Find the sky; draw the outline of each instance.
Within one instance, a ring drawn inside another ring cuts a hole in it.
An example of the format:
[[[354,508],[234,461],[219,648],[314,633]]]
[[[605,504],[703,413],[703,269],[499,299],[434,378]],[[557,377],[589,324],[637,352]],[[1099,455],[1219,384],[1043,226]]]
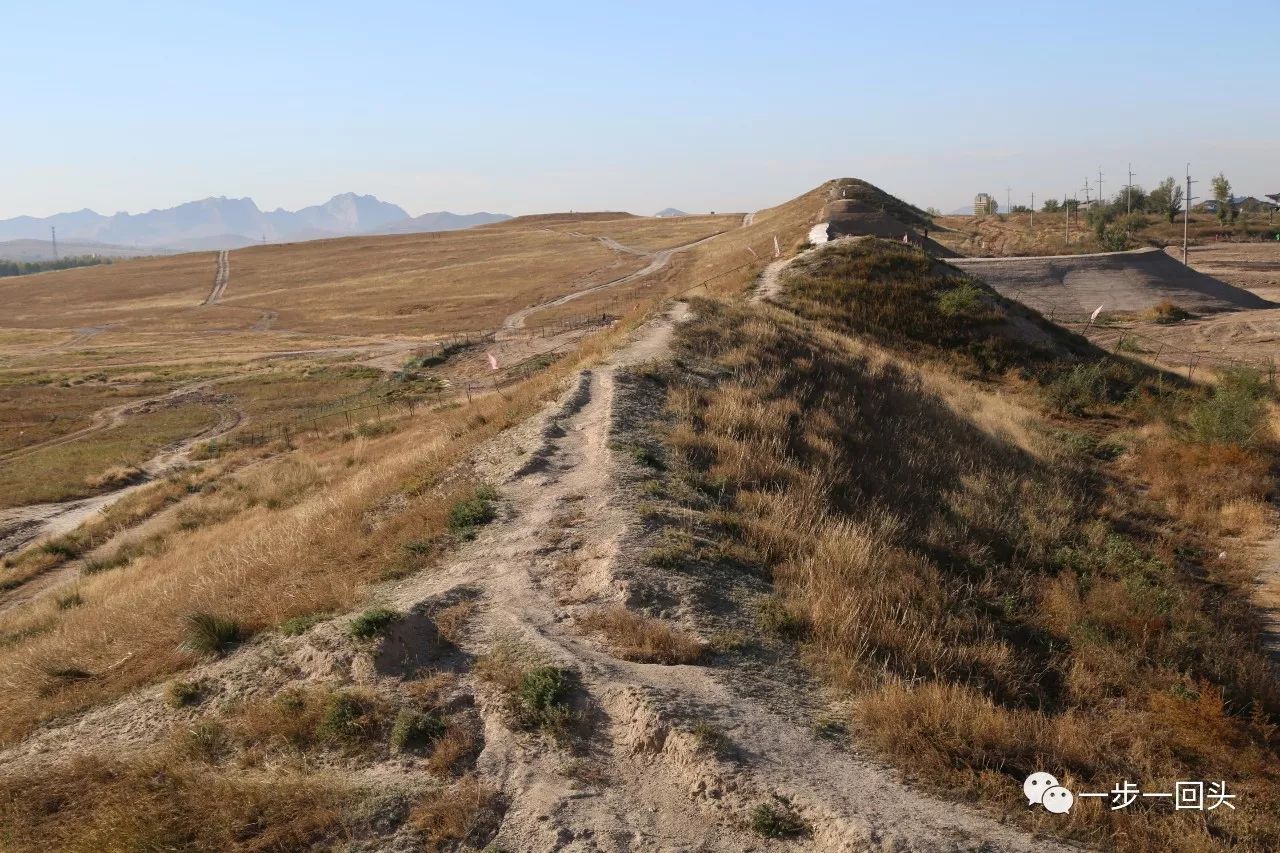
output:
[[[778,204],[834,177],[862,177],[922,207],[958,208],[982,190],[1021,203],[1075,193],[1102,168],[1104,193],[1115,195],[1131,162],[1136,182],[1148,187],[1190,165],[1202,196],[1212,175],[1225,172],[1238,195],[1280,191],[1280,58],[1272,37],[1280,28],[1278,2],[996,2],[818,3],[400,2],[79,2],[39,4],[0,0],[0,85],[8,118],[0,142],[0,218],[92,208],[101,213],[138,212],[211,196],[252,196],[263,209],[302,207],[348,191],[378,195],[416,215],[429,211],[529,213],[561,210],[746,211]]]

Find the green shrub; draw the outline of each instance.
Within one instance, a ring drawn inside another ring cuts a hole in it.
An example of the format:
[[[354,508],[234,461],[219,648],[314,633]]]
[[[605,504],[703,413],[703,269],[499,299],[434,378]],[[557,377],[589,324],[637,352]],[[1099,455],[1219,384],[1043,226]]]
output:
[[[1111,397],[1110,385],[1103,361],[1094,362],[1077,364],[1070,369],[1058,374],[1045,387],[1045,392],[1051,405],[1062,412],[1079,415],[1091,409],[1109,402]]]
[[[446,731],[447,725],[435,714],[402,709],[397,715],[391,730],[389,745],[393,754],[424,747],[438,740]]]
[[[1256,371],[1237,369],[1226,372],[1208,398],[1195,406],[1189,414],[1188,422],[1193,439],[1199,443],[1243,446],[1256,440],[1265,425],[1266,415],[1265,393],[1267,388]]]
[[[242,638],[240,625],[236,620],[203,611],[189,614],[184,619],[186,627],[186,637],[185,644],[188,649],[203,654],[223,654]]]
[[[83,604],[83,598],[78,590],[72,590],[56,597],[56,605],[58,609],[63,610],[74,608]]]
[[[963,280],[956,286],[940,294],[937,300],[939,311],[948,316],[956,316],[971,313],[980,305],[981,291],[972,281]]]
[[[570,675],[566,670],[552,666],[540,666],[525,673],[520,681],[516,697],[519,718],[523,725],[557,734],[562,731],[570,716],[570,711],[567,702],[571,687]]]
[[[355,691],[343,691],[331,695],[326,703],[316,732],[319,739],[326,742],[350,746],[369,740],[376,736],[380,721],[378,703],[371,697]]]
[[[761,804],[754,809],[751,816],[751,827],[757,834],[770,838],[792,838],[807,835],[810,829],[785,800],[775,797],[776,802]]]
[[[358,639],[370,639],[384,633],[390,626],[401,618],[401,614],[388,608],[382,607],[375,607],[366,610],[352,621],[349,628],[350,635]]]
[[[331,613],[321,612],[298,616],[288,619],[280,625],[280,632],[287,636],[297,636],[302,634],[318,623],[325,621],[332,617]]]
[[[493,502],[497,497],[497,491],[489,486],[483,485],[478,487],[473,495],[456,503],[451,509],[449,514],[448,527],[451,532],[463,538],[474,538],[476,528],[488,523],[498,516]]]

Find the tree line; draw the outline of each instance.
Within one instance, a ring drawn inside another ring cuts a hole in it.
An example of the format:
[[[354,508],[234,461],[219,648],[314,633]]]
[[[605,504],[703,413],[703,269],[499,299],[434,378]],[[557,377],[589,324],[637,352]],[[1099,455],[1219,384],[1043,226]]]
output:
[[[72,256],[46,261],[15,261],[0,259],[0,277],[12,277],[54,270],[58,270],[112,263],[111,258],[93,255]]]

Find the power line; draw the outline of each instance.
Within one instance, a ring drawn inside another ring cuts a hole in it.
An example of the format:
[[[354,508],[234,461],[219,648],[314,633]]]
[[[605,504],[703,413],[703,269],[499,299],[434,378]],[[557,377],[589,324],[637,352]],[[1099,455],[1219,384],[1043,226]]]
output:
[[[1189,213],[1193,197],[1191,193],[1191,187],[1193,183],[1190,174],[1190,164],[1187,162],[1186,171],[1186,187],[1184,203],[1184,229],[1182,253],[1182,258],[1184,265],[1188,265],[1188,241]]]
[[[1132,180],[1135,175],[1132,171],[1132,164],[1128,163],[1128,183],[1126,186],[1126,211],[1127,215],[1131,215],[1131,191],[1133,184]]]

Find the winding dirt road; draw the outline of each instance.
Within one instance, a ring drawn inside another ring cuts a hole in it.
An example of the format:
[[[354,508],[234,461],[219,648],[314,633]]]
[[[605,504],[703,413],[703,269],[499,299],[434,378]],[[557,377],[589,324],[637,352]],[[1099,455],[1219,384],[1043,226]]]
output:
[[[195,435],[169,445],[138,466],[143,475],[139,481],[114,491],[84,499],[44,504],[35,504],[0,510],[0,556],[17,551],[31,542],[68,533],[98,512],[107,508],[127,495],[184,464],[197,444],[225,435],[240,425],[246,416],[240,410],[223,405],[219,410],[219,419],[217,423]]]
[[[716,239],[723,231],[691,242],[666,249],[651,251],[626,246],[609,237],[582,234],[577,232],[567,232],[573,236],[597,240],[616,252],[649,258],[649,262],[645,267],[632,273],[518,310],[505,319],[498,334],[499,341],[524,327],[529,316],[540,311],[563,305],[588,295],[644,278],[659,271],[669,263],[673,255]]]

